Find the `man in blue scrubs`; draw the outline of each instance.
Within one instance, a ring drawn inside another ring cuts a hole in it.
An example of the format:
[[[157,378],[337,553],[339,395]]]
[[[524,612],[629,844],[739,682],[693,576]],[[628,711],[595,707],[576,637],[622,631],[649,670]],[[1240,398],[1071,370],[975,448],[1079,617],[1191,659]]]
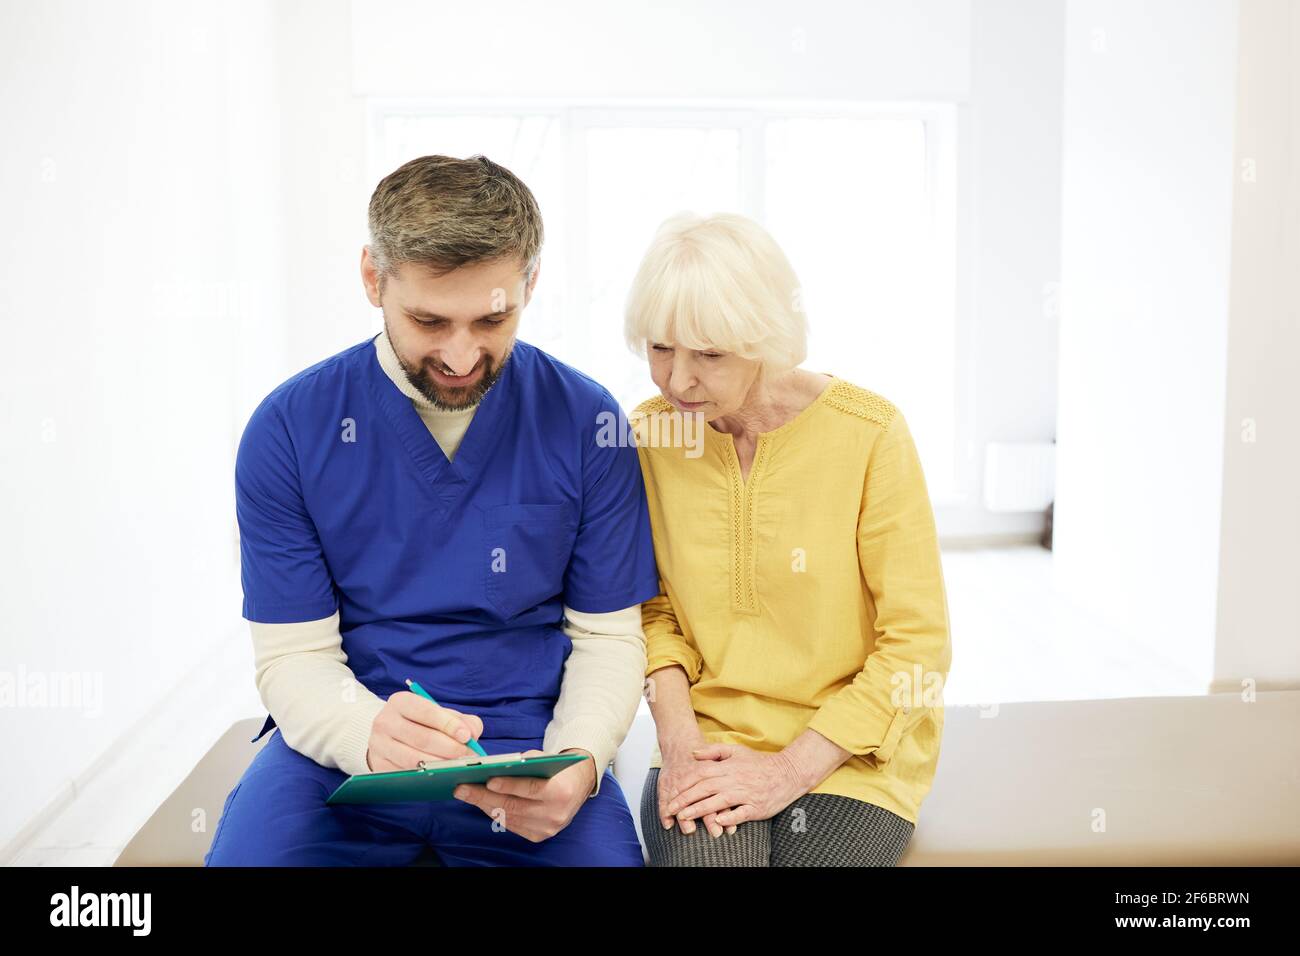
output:
[[[239,447],[236,481],[245,617],[252,622],[261,694],[271,713],[261,735],[280,725],[227,798],[206,865],[401,865],[431,846],[445,865],[642,865],[642,852],[623,793],[604,764],[621,741],[638,701],[645,662],[638,605],[659,593],[641,471],[629,433],[609,442],[609,422],[625,422],[616,402],[601,385],[516,337],[519,319],[537,281],[543,228],[535,200],[520,180],[488,159],[427,156],[408,163],[381,181],[370,204],[371,243],[362,252],[362,276],[370,302],[382,309],[385,331],[317,364],[277,387],[252,414]],[[438,802],[327,806],[324,799],[350,774],[415,768],[419,761],[465,756],[470,735],[490,754],[556,749],[590,756],[548,780],[505,779],[459,789],[458,799]],[[581,669],[571,636],[602,637],[588,642]],[[407,678],[426,688],[438,705],[408,691]]]

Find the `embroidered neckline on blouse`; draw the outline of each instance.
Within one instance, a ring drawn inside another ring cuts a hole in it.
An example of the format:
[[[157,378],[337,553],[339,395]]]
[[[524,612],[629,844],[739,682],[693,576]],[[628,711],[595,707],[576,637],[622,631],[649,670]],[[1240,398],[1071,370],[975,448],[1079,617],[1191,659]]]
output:
[[[756,497],[767,462],[770,458],[773,440],[786,434],[804,422],[832,398],[832,392],[844,381],[829,373],[820,373],[830,375],[831,380],[811,402],[788,422],[772,430],[757,434],[754,457],[747,478],[742,475],[733,434],[714,429],[706,423],[705,428],[714,433],[714,438],[722,442],[721,454],[728,471],[731,538],[731,605],[734,612],[757,615],[755,535]]]

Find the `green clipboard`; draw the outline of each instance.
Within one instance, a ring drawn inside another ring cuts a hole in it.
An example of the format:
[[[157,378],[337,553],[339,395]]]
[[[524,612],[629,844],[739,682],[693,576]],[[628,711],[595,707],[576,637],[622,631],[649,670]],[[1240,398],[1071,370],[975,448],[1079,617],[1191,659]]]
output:
[[[420,802],[454,799],[453,792],[456,786],[463,783],[484,783],[492,777],[506,776],[550,778],[576,761],[590,759],[584,754],[561,754],[524,757],[521,753],[485,756],[473,756],[444,761],[420,762],[419,769],[352,775],[327,798],[326,804]]]

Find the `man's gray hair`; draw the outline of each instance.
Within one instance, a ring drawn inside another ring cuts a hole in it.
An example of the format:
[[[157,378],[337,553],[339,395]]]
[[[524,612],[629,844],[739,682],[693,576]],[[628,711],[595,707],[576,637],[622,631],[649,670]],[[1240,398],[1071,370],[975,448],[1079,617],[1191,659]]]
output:
[[[543,224],[538,204],[528,187],[510,171],[479,154],[466,159],[431,154],[411,160],[380,180],[369,202],[370,251],[382,283],[385,276],[393,276],[402,262],[415,262],[438,275],[468,264],[516,257],[526,278],[535,270],[543,241]]]

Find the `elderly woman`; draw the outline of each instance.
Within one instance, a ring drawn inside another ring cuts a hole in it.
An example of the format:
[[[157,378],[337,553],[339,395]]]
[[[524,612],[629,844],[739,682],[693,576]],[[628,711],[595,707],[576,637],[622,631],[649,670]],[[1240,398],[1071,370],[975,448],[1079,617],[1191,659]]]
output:
[[[625,331],[630,346],[647,357],[658,396],[641,403],[632,417],[649,501],[661,594],[641,607],[647,646],[647,689],[658,742],[641,800],[641,820],[651,865],[895,865],[909,842],[937,766],[943,722],[941,689],[950,664],[948,612],[932,508],[913,439],[901,411],[886,398],[842,379],[797,367],[807,354],[797,278],[780,248],[758,224],[738,215],[679,215],[664,222],[642,262],[628,298]]]

